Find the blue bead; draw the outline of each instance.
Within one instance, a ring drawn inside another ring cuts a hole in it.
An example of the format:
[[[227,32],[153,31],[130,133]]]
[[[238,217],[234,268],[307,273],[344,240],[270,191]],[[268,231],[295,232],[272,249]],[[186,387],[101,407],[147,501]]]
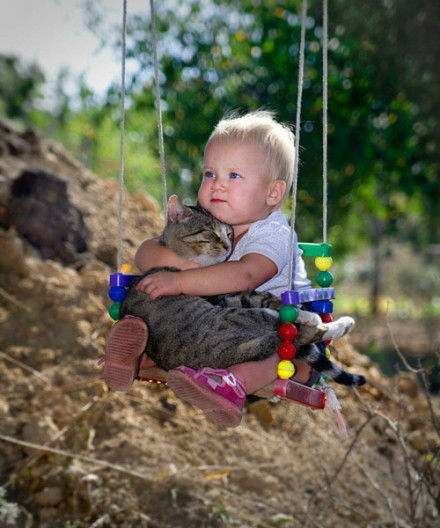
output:
[[[127,294],[126,289],[120,286],[112,286],[108,291],[108,295],[112,301],[116,302],[120,302],[124,300]]]
[[[321,300],[317,301],[313,301],[309,303],[309,308],[310,306],[311,311],[319,313],[332,313],[333,311],[333,304],[331,301],[325,300]]]

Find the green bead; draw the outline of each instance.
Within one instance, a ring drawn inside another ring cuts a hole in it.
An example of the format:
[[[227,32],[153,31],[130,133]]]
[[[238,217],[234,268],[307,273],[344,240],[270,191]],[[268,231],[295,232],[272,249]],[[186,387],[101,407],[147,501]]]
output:
[[[327,287],[331,285],[333,281],[333,275],[328,271],[320,271],[316,276],[316,281],[320,287]]]
[[[280,308],[279,312],[280,320],[284,323],[290,323],[295,322],[298,316],[298,310],[295,306],[291,305],[285,305]]]
[[[109,307],[108,312],[111,318],[115,320],[119,320],[120,318],[120,307],[121,303],[119,302],[115,302]]]

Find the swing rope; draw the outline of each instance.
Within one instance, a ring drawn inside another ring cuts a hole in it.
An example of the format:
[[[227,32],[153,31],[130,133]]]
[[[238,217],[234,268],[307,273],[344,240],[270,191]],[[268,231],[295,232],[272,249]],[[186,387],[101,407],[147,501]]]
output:
[[[121,77],[120,100],[120,120],[119,163],[118,196],[117,216],[118,222],[117,247],[117,272],[120,273],[122,264],[122,248],[123,226],[123,207],[124,185],[124,149],[125,127],[125,95],[126,91],[125,84],[126,48],[126,30],[127,8],[127,0],[123,0],[122,38],[122,44]]]
[[[301,29],[299,59],[298,86],[296,115],[295,136],[295,160],[291,196],[291,212],[290,221],[291,229],[289,247],[289,290],[294,289],[295,262],[293,256],[293,251],[296,215],[298,173],[301,121],[302,94],[303,92],[304,80],[305,31],[307,12],[307,0],[303,0],[302,4],[301,19]],[[323,25],[322,48],[323,80],[322,78],[323,94],[323,123],[322,132],[323,166],[322,170],[323,192],[323,217],[322,221],[323,237],[323,242],[327,244],[328,190],[328,150],[327,146],[328,138],[328,0],[323,0]]]
[[[125,181],[125,135],[126,113],[125,105],[126,95],[126,85],[125,81],[126,73],[126,45],[127,23],[127,0],[123,0],[122,26],[121,33],[121,72],[120,95],[120,127],[119,150],[119,167],[118,190],[117,221],[118,226],[117,233],[117,272],[120,273],[122,266],[123,232],[124,228],[123,215],[123,204]],[[154,0],[150,0],[152,32],[152,44],[154,61],[155,95],[158,129],[163,201],[165,219],[166,219],[167,201],[166,170],[161,105],[161,97],[159,79],[159,71],[157,53],[157,36],[155,18],[155,11]]]
[[[323,173],[322,177],[323,181],[323,242],[327,243],[327,216],[328,212],[327,208],[328,204],[328,175],[327,152],[328,130],[328,0],[323,0],[323,32],[322,43],[323,81],[323,125],[322,130],[323,152]]]
[[[295,264],[293,254],[296,214],[301,120],[302,98],[304,83],[304,72],[305,38],[307,11],[307,0],[303,0],[301,14],[301,26],[296,117],[295,132],[295,157],[291,196],[291,211],[290,220],[291,230],[289,244],[289,263],[288,267],[289,285],[291,291],[294,287]],[[118,204],[117,272],[120,273],[122,261],[123,212],[124,174],[125,105],[126,89],[125,85],[126,53],[127,0],[123,0],[121,80],[120,101],[120,146],[119,169]],[[328,0],[323,0],[323,36],[322,40],[323,58],[323,173],[323,243],[327,241],[328,188],[327,145],[328,121]],[[155,95],[159,145],[164,216],[166,220],[167,202],[167,182],[162,118],[157,43],[156,14],[154,0],[150,0]]]
[[[159,143],[159,148],[161,168],[162,191],[163,201],[163,209],[166,222],[167,212],[167,182],[164,143],[163,130],[161,103],[161,97],[159,73],[157,45],[156,17],[154,0],[150,0],[151,21],[152,33],[153,61],[154,59],[154,79],[157,120]]]
[[[300,40],[299,63],[297,99],[295,134],[295,159],[293,177],[291,196],[291,209],[290,222],[291,228],[289,246],[289,265],[288,269],[289,283],[289,290],[293,289],[294,285],[295,265],[293,253],[296,213],[297,191],[299,156],[301,121],[301,115],[304,67],[305,31],[307,11],[307,0],[303,0],[302,4],[301,19],[301,33]]]

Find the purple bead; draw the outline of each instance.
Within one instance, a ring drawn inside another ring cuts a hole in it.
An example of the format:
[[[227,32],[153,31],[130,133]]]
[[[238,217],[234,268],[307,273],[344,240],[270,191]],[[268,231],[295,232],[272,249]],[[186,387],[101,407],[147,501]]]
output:
[[[297,290],[299,291],[292,290],[284,292],[281,296],[281,301],[283,305],[291,305],[302,304],[308,302],[326,300],[333,299],[335,296],[334,288],[309,288],[311,289]]]

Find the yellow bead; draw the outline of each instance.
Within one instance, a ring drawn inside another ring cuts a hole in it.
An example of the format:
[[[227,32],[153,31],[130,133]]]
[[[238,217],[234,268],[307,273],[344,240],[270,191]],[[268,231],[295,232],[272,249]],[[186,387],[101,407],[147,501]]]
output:
[[[295,367],[293,363],[291,361],[287,360],[283,360],[278,363],[277,372],[279,378],[283,379],[287,379],[293,376],[295,372]]]
[[[132,265],[130,264],[122,264],[121,267],[121,272],[125,274],[129,274],[132,270]]]
[[[333,261],[332,257],[316,257],[314,262],[317,269],[321,271],[326,271],[331,268]]]
[[[325,354],[326,358],[330,359],[331,355],[331,353],[329,349],[327,347],[325,350]]]

